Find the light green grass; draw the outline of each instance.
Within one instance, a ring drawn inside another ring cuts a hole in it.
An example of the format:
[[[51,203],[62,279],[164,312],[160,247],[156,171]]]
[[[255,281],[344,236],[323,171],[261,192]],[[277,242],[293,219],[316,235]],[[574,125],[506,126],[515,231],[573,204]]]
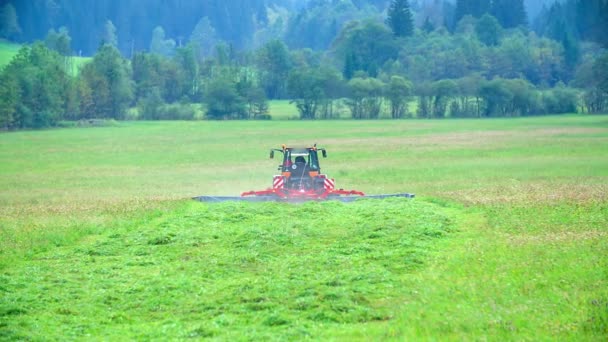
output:
[[[290,100],[270,100],[269,103],[269,113],[273,120],[288,120],[299,119],[300,116],[296,106],[294,103],[290,103]]]
[[[220,339],[499,340],[606,340],[608,332],[608,117],[575,115],[537,118],[475,120],[195,122],[127,122],[110,127],[0,133],[0,337],[8,339],[138,339],[212,337]],[[268,148],[289,144],[314,144],[328,148],[328,158],[321,161],[324,172],[335,178],[339,187],[373,193],[416,192],[416,200],[366,201],[350,205],[337,203],[283,204],[202,204],[186,199],[201,194],[232,195],[269,186],[278,161],[268,159]]]
[[[0,40],[0,68],[4,67],[5,65],[9,64],[12,59],[17,53],[21,46],[17,44],[15,44]]]
[[[1,68],[10,63],[13,57],[17,54],[19,50],[22,46],[19,44],[10,43],[5,41],[0,41],[0,68]],[[82,57],[74,56],[69,58],[71,59],[70,67],[70,73],[73,75],[77,75],[78,73],[84,65],[93,59],[90,57]]]
[[[300,118],[300,114],[295,103],[292,103],[291,100],[269,100],[269,113],[273,120],[295,120]],[[344,99],[334,101],[334,113],[336,119],[349,119],[352,117],[348,108],[344,103]],[[415,118],[417,109],[417,102],[413,100],[408,103],[408,116]],[[384,101],[383,104],[382,113],[379,119],[386,119],[390,118],[390,109],[388,101]]]
[[[74,56],[72,57],[71,58],[71,64],[72,68],[71,72],[73,76],[77,75],[84,66],[86,64],[93,60],[92,59],[91,57],[82,57]]]

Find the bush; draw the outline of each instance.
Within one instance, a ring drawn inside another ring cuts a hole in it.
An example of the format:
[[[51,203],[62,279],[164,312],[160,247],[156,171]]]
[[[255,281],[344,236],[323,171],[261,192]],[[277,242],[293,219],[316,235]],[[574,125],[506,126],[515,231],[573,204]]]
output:
[[[542,97],[543,107],[545,112],[551,114],[576,113],[577,111],[579,100],[579,92],[574,89],[566,87],[562,85],[545,92]]]
[[[179,102],[170,104],[165,104],[160,95],[158,88],[154,88],[145,98],[140,101],[138,107],[140,114],[140,119],[147,120],[194,120],[196,116],[196,110],[192,104]]]

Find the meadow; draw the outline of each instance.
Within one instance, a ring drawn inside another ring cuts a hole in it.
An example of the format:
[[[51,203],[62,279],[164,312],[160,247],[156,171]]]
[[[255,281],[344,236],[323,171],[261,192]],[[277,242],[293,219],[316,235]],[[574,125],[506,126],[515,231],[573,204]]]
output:
[[[121,122],[113,126],[0,133],[0,339],[15,340],[210,338],[214,339],[433,340],[606,340],[608,332],[608,116],[571,115],[528,118],[475,120],[187,122]],[[188,198],[199,195],[229,195],[269,186],[278,161],[268,159],[268,149],[284,144],[306,145],[316,143],[328,149],[328,158],[322,160],[323,171],[336,179],[337,186],[371,193],[416,192],[416,199],[362,200],[352,203],[198,203]]]
[[[0,40],[0,69],[9,64],[13,58],[19,51],[22,45]],[[69,58],[70,63],[69,66],[70,73],[73,75],[77,75],[81,68],[93,58],[89,57],[73,56]]]

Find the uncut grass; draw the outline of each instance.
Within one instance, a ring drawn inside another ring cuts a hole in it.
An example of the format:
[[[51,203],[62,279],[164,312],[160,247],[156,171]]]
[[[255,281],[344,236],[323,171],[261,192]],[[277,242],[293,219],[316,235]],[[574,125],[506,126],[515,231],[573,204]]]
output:
[[[76,338],[93,335],[102,338],[217,337],[228,338],[297,338],[321,336],[328,331],[348,330],[350,325],[387,321],[393,318],[409,291],[403,284],[404,277],[418,269],[434,244],[453,228],[449,216],[433,204],[398,199],[381,202],[367,201],[355,203],[259,204],[233,203],[223,204],[177,203],[170,213],[151,212],[142,220],[112,227],[77,244],[72,244],[34,255],[3,271],[2,332],[4,338],[47,339]]]
[[[577,204],[563,202],[557,205],[537,205],[497,204],[469,210],[464,220],[467,232],[446,243],[442,248],[450,252],[439,254],[427,269],[411,278],[410,287],[419,289],[417,298],[404,308],[394,332],[396,336],[427,338],[440,335],[454,339],[462,339],[472,335],[482,339],[503,340],[604,340],[608,333],[607,287],[608,275],[608,205],[604,202]]]

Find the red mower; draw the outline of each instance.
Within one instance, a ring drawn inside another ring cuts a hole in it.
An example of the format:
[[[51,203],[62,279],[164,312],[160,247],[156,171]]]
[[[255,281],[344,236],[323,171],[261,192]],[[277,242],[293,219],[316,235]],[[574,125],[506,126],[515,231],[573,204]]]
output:
[[[319,150],[323,157],[327,158],[327,151],[323,148],[317,148],[316,144],[311,147],[287,147],[283,144],[282,149],[270,149],[270,159],[274,158],[275,152],[282,153],[282,163],[277,167],[281,174],[273,176],[272,187],[265,190],[242,192],[241,197],[205,196],[194,197],[194,199],[205,202],[234,201],[275,201],[298,202],[312,200],[339,200],[345,202],[353,201],[359,198],[376,198],[399,197],[413,198],[414,194],[405,193],[399,194],[365,196],[363,192],[355,190],[336,189],[335,180],[322,173],[319,162]]]

